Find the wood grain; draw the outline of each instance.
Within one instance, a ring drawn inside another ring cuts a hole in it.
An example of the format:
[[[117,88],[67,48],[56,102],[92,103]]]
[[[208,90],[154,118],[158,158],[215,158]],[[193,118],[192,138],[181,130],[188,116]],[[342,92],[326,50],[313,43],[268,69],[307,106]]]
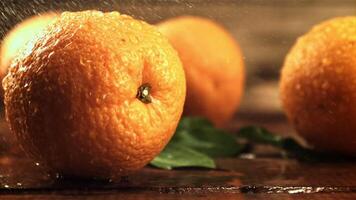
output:
[[[0,159],[0,199],[76,199],[80,200],[87,199],[204,199],[314,199],[353,199],[356,195],[356,166],[353,161],[347,162],[324,162],[314,163],[302,162],[291,159],[282,159],[278,154],[278,150],[261,147],[254,151],[255,159],[230,158],[217,160],[218,170],[208,170],[193,168],[187,168],[176,170],[162,170],[148,166],[137,173],[119,180],[86,180],[69,177],[59,179],[49,175],[43,167],[35,165],[33,161],[25,157],[20,151],[9,153],[4,152]],[[288,126],[283,118],[272,118],[265,124],[276,131],[287,130]],[[236,128],[242,125],[235,120],[231,129]],[[6,126],[2,126],[0,133],[8,132]],[[246,118],[243,123],[254,123]]]

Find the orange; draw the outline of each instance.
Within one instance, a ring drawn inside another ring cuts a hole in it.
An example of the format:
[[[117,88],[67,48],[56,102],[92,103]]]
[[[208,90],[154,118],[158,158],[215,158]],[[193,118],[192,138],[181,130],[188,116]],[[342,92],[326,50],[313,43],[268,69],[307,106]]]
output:
[[[49,167],[52,172],[83,177],[114,178],[140,169],[158,154],[168,142],[175,130],[183,109],[185,94],[185,78],[183,68],[176,52],[169,43],[153,26],[117,12],[104,13],[97,11],[85,11],[81,12],[65,12],[52,24],[47,28],[43,37],[38,38],[33,49],[17,58],[3,82],[5,93],[5,105],[6,115],[12,131],[16,135],[24,150],[37,161]]]
[[[280,94],[284,109],[289,119],[299,134],[305,138],[311,145],[320,150],[338,152],[355,156],[356,154],[356,42],[356,17],[340,17],[324,22],[314,27],[311,31],[300,37],[287,56],[282,70],[280,84]]]
[[[45,14],[30,17],[17,25],[5,36],[1,44],[0,53],[0,76],[1,80],[6,74],[9,66],[10,66],[11,62],[20,51],[24,51],[26,49],[26,45],[32,45],[31,41],[40,36],[43,29],[55,19],[56,15],[55,13],[43,13]]]
[[[208,118],[217,126],[223,126],[231,119],[240,103],[244,85],[244,68],[243,57],[238,44],[228,32],[222,27],[213,21],[199,17],[187,16],[183,16],[167,20],[157,25],[159,29],[169,40],[178,53],[184,67],[187,81],[187,95],[184,110],[184,115],[202,116]]]

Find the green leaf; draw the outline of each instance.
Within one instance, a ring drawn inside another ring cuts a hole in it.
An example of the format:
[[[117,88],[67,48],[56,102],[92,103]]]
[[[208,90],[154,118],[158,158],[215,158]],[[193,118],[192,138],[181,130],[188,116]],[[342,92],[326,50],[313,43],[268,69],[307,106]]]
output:
[[[212,157],[227,157],[236,155],[242,150],[244,146],[240,144],[238,144],[236,138],[232,134],[228,134],[222,130],[216,128],[207,120],[203,118],[195,117],[190,117],[188,118],[183,118],[180,123],[177,129],[176,133],[172,139],[172,142],[178,143],[183,146],[189,147],[201,153],[203,153]]]
[[[289,157],[294,157],[300,160],[305,161],[311,162],[330,161],[348,161],[353,160],[355,159],[344,155],[336,154],[338,153],[316,151],[316,150],[304,147],[298,143],[295,139],[291,138],[284,138],[282,144],[282,148],[288,153]]]
[[[274,146],[279,147],[283,146],[282,141],[283,139],[279,136],[271,132],[264,128],[256,126],[248,126],[240,129],[238,133],[238,137],[243,138],[244,138],[249,141],[247,142],[252,142],[256,143],[273,145]]]
[[[182,118],[178,125],[177,130],[183,129],[187,130],[188,129],[193,129],[203,127],[214,127],[212,123],[207,119],[202,117],[185,117],[183,118]]]
[[[297,141],[292,138],[283,138],[271,132],[264,128],[256,126],[250,126],[239,129],[238,137],[243,138],[250,142],[258,144],[265,144],[273,146],[281,149],[285,151],[286,152],[288,157],[295,157],[299,159],[308,160],[315,160],[316,155],[317,156],[315,152],[310,149],[308,149],[299,144]]]
[[[320,153],[308,148],[306,148],[299,144],[295,139],[291,138],[284,138],[282,141],[282,149],[286,151],[288,153],[288,157],[289,156],[295,157],[301,160],[308,161],[318,161],[322,159],[325,156]]]
[[[250,126],[239,129],[238,137],[246,139],[248,143],[265,144],[270,145],[281,149],[286,153],[287,157],[291,157],[296,158],[300,160],[311,162],[323,161],[332,160],[346,160],[345,157],[328,153],[315,151],[316,150],[305,147],[298,143],[295,139],[287,137],[288,138],[283,138],[267,130],[267,129],[255,126]]]
[[[181,167],[195,167],[214,168],[216,167],[213,159],[206,155],[194,150],[190,148],[185,147],[179,144],[177,144],[173,142],[174,143],[169,143],[163,151],[156,157],[150,162],[151,165],[159,168],[167,169],[171,169]]]
[[[167,146],[150,164],[156,167],[167,169],[170,169],[180,167],[194,167],[215,168],[215,163],[212,157],[224,157],[233,156],[239,153],[243,147],[242,145],[238,144],[236,138],[232,135],[226,133],[222,130],[215,128],[211,122],[203,118],[195,117],[185,117],[180,121],[175,134]]]

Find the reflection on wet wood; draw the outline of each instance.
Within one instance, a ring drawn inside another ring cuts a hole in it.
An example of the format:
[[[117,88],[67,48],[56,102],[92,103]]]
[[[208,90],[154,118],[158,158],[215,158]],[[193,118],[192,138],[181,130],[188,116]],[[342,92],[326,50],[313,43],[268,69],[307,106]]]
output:
[[[320,199],[356,199],[356,165],[352,162],[344,162],[308,163],[287,159],[282,159],[275,154],[279,151],[261,146],[254,151],[256,159],[245,159],[237,158],[221,159],[217,161],[218,170],[208,170],[188,168],[170,171],[147,167],[135,174],[115,181],[108,181],[68,179],[57,179],[49,176],[43,168],[27,158],[16,147],[15,142],[11,137],[5,123],[0,124],[0,133],[13,144],[6,144],[0,159],[0,199],[76,199],[80,200],[87,199],[186,199]],[[262,123],[272,130],[290,135],[292,130],[286,123],[285,118],[275,117],[263,120],[257,116],[246,116],[242,115],[238,121],[232,123],[230,129],[235,130],[242,125],[252,123]]]
[[[246,200],[267,200],[265,199],[272,200],[320,200],[352,200],[356,199],[356,194],[344,193],[332,193],[330,194],[298,194],[294,195],[282,194],[274,194],[270,195],[262,194],[253,194],[245,195],[244,198]]]
[[[32,161],[26,158],[4,156],[0,160],[0,199],[36,199],[40,197],[44,199],[60,198],[64,195],[70,199],[118,199],[122,198],[129,199],[171,199],[175,197],[187,199],[198,199],[202,198],[213,199],[223,198],[232,199],[249,199],[267,197],[272,199],[280,194],[286,198],[285,194],[300,194],[295,197],[301,197],[301,194],[313,194],[316,198],[320,192],[320,197],[332,194],[351,196],[356,195],[356,166],[352,163],[319,163],[313,164],[281,159],[224,159],[218,160],[218,170],[185,169],[169,171],[148,167],[137,173],[117,181],[80,180],[76,179],[56,179],[48,175],[40,166],[36,166]]]

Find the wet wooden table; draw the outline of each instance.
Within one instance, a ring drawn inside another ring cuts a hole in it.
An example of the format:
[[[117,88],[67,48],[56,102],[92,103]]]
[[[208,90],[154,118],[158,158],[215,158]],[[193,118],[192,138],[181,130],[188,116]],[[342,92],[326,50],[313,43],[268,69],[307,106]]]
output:
[[[106,200],[127,199],[125,200],[142,199],[235,199],[239,200],[260,199],[318,199],[323,200],[334,199],[356,199],[356,165],[352,162],[343,162],[305,163],[290,159],[283,159],[276,156],[275,150],[260,146],[255,152],[256,158],[251,159],[245,158],[237,158],[221,159],[217,161],[218,169],[214,170],[208,170],[188,168],[170,171],[147,167],[138,173],[115,182],[80,180],[60,180],[51,178],[38,166],[18,152],[3,153],[0,159],[0,199],[12,200],[23,199],[37,199],[46,200],[52,199],[89,200],[93,199]],[[246,115],[243,119],[239,118],[238,123],[232,123],[231,129],[235,129],[244,124],[261,124],[276,132],[287,133],[293,131],[281,116],[264,116],[263,120]],[[1,123],[0,129],[4,135],[2,141],[9,140],[5,123]],[[10,149],[10,146],[3,146],[2,150]]]

